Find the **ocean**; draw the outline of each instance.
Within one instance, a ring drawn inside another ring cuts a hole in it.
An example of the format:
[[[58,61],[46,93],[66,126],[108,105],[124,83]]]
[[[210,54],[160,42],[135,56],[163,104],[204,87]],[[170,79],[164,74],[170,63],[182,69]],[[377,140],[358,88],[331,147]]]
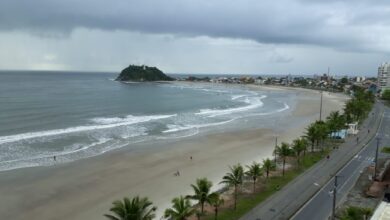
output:
[[[160,141],[192,137],[198,135],[256,128],[265,128],[278,129],[278,123],[290,113],[295,104],[295,92],[263,90],[252,90],[242,85],[229,85],[205,83],[186,83],[182,82],[164,83],[122,83],[113,80],[118,74],[110,73],[96,73],[33,71],[0,71],[0,171],[26,167],[47,166],[57,163],[64,163],[102,154],[118,148],[130,148],[136,143],[152,141]]]

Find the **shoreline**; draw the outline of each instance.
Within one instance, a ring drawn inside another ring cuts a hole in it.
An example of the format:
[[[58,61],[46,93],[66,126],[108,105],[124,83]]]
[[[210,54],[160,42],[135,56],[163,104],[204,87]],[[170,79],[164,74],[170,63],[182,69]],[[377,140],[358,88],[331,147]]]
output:
[[[170,202],[173,197],[186,194],[191,192],[190,185],[196,178],[207,177],[214,183],[214,189],[218,188],[218,183],[223,175],[228,171],[228,166],[238,163],[244,164],[251,163],[255,158],[259,163],[263,159],[272,155],[275,139],[275,131],[268,129],[247,129],[249,130],[189,137],[182,140],[171,140],[160,143],[158,148],[154,147],[149,143],[136,144],[141,148],[122,148],[100,155],[68,163],[47,167],[37,167],[6,171],[0,173],[0,194],[5,198],[0,203],[0,216],[16,219],[86,219],[104,219],[103,214],[107,213],[113,201],[128,196],[140,195],[149,197],[158,208],[158,218]],[[318,91],[305,90],[298,92],[298,99],[289,120],[283,123],[290,127],[278,135],[278,144],[283,141],[288,142],[300,136],[306,126],[318,117],[317,105],[319,109],[318,99],[313,98],[313,93],[319,94]],[[346,98],[332,94],[326,94],[324,98],[324,116],[328,115],[331,110],[340,110]],[[173,173],[179,169],[182,175],[174,178]],[[303,119],[297,123],[293,118]],[[53,209],[57,210],[55,214],[49,211]],[[257,89],[265,89],[262,85]],[[20,209],[25,211],[19,213]]]

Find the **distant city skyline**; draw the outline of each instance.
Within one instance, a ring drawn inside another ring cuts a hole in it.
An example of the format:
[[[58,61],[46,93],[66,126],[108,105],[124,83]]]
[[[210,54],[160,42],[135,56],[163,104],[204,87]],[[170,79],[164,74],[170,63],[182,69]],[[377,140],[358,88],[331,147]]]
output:
[[[240,1],[168,0],[160,2],[149,0],[119,0],[108,3],[102,0],[67,1],[57,0],[19,0],[2,0],[0,6],[0,69],[15,70],[46,70],[119,72],[130,64],[155,66],[167,73],[244,74],[279,74],[308,75],[326,73],[329,65],[332,73],[337,75],[376,76],[378,67],[381,63],[390,61],[390,2],[381,0],[373,2],[368,0],[347,1],[343,0],[296,0],[264,1],[246,0]]]

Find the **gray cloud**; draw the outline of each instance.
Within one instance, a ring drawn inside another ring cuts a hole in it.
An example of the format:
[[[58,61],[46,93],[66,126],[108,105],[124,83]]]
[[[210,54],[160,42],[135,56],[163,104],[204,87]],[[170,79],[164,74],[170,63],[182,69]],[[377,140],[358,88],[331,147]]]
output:
[[[2,0],[0,4],[0,30],[6,31],[17,30],[27,31],[40,36],[69,36],[76,28],[97,29],[112,31],[116,30],[137,31],[145,33],[166,34],[172,34],[176,36],[202,36],[250,39],[261,43],[284,44],[300,44],[319,45],[343,50],[356,51],[376,51],[390,53],[390,25],[386,21],[390,21],[390,3],[383,1],[377,5],[368,0],[359,0],[359,4],[347,1],[334,1],[282,0],[274,1],[242,0],[238,2],[231,0],[198,1],[192,0],[170,0],[162,1],[144,0],[140,1],[128,0],[65,0]],[[378,41],[375,36],[382,36]],[[378,18],[378,14],[384,15]]]

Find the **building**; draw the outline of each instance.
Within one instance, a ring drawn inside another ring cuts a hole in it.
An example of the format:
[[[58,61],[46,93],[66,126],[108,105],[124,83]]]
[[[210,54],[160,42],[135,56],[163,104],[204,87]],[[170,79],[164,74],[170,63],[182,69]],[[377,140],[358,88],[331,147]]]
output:
[[[378,68],[378,90],[383,92],[386,89],[390,89],[390,63],[386,63],[388,62],[384,63],[380,66]]]

